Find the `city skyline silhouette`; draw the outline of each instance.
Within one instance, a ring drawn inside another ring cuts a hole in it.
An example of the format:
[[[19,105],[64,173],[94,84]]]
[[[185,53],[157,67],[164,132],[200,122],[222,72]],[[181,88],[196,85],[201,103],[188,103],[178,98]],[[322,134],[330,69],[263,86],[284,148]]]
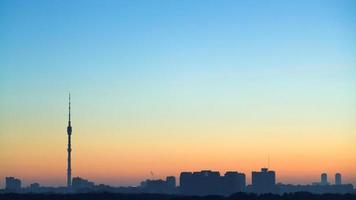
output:
[[[115,188],[114,186],[100,183],[98,184],[94,182],[78,176],[72,178],[71,157],[72,150],[71,139],[72,134],[71,107],[71,96],[69,92],[68,104],[67,151],[67,179],[66,186],[56,187],[45,186],[40,183],[36,182],[26,186],[22,185],[22,180],[8,175],[5,179],[5,192],[28,193],[54,193],[92,192],[137,193],[172,194],[191,195],[232,195],[239,192],[244,192],[260,194],[282,194],[292,192],[307,192],[320,194],[327,193],[340,193],[338,194],[355,193],[352,183],[343,183],[341,173],[335,173],[334,182],[329,181],[327,173],[320,174],[320,181],[316,181],[312,183],[303,185],[299,184],[294,185],[289,183],[285,184],[281,182],[277,182],[277,177],[276,172],[269,169],[270,165],[270,158],[268,155],[268,168],[261,168],[261,171],[252,171],[251,179],[251,184],[246,184],[246,174],[236,171],[228,171],[222,176],[219,171],[214,171],[206,169],[198,172],[189,172],[185,171],[180,173],[178,185],[175,176],[167,176],[166,180],[154,178],[154,173],[150,170],[151,178],[141,181],[140,185],[132,185],[128,187],[123,187]]]
[[[356,185],[356,28],[355,2],[351,0],[249,1],[187,1],[141,0],[38,1],[4,0],[0,3],[0,121],[0,192],[6,187],[6,180],[16,189],[21,181],[21,187],[40,188],[44,186],[59,188],[81,184],[109,190],[113,189],[148,191],[187,191],[192,194],[203,194],[205,189],[221,194],[236,192],[240,187],[245,191],[282,191],[301,190],[322,191],[327,190],[338,191],[350,189],[348,184]],[[183,180],[188,180],[186,189],[177,189],[183,172]],[[172,188],[174,176],[177,187]]]

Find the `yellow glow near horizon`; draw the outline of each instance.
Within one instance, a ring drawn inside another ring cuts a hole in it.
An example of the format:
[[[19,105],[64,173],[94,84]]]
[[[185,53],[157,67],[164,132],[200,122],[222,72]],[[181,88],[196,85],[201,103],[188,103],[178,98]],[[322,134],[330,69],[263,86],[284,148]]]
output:
[[[267,157],[270,156],[270,168],[277,172],[277,181],[293,183],[306,183],[318,180],[320,172],[328,172],[330,177],[337,172],[342,172],[345,181],[351,181],[355,180],[356,153],[351,129],[349,136],[335,134],[338,130],[318,130],[305,128],[298,133],[293,134],[291,130],[284,130],[259,128],[246,129],[242,128],[220,129],[210,129],[190,131],[181,129],[171,130],[157,128],[137,129],[125,129],[113,130],[110,134],[110,128],[98,128],[91,131],[78,127],[73,121],[73,176],[82,176],[95,181],[117,185],[137,185],[141,179],[151,178],[150,171],[154,172],[156,178],[172,175],[179,176],[180,171],[195,171],[203,169],[219,170],[222,174],[229,170],[235,170],[244,172],[250,182],[250,172],[267,166]],[[8,150],[2,152],[1,157],[3,161],[0,170],[1,176],[15,175],[29,181],[40,181],[45,184],[60,185],[65,180],[66,158],[66,135],[64,130],[48,134],[44,132],[22,135],[15,133],[1,137],[7,141],[1,148]],[[179,135],[180,130],[184,133]],[[20,148],[11,148],[15,146]]]

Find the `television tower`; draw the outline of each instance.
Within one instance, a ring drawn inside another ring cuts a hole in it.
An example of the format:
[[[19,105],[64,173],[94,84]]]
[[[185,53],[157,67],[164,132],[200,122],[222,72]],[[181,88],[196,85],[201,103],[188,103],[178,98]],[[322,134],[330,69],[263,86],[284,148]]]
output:
[[[71,121],[71,101],[70,92],[69,95],[69,118],[67,130],[68,138],[68,145],[67,150],[68,154],[67,163],[67,187],[70,188],[71,186],[71,149],[71,136],[72,132]]]

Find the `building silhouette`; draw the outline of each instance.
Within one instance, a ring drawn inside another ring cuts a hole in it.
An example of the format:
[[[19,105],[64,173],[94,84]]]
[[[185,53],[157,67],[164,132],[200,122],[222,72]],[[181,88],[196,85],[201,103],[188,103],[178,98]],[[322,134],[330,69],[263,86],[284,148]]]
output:
[[[342,183],[342,177],[340,173],[336,173],[335,176],[335,185],[341,185]]]
[[[5,180],[5,190],[9,192],[19,192],[21,189],[21,180],[14,177],[6,177]]]
[[[74,177],[72,181],[72,186],[71,186],[74,191],[83,190],[85,190],[93,188],[95,185],[95,183],[93,182],[80,177]]]
[[[207,170],[203,170],[199,172],[182,172],[180,175],[180,193],[188,195],[228,195],[237,192],[243,191],[245,187],[245,175],[241,173],[235,172],[226,172],[224,176],[220,176],[220,173],[216,171]]]
[[[41,187],[39,183],[34,183],[30,184],[30,185],[27,189],[31,192],[40,192],[41,191]]]
[[[80,177],[74,177],[71,182],[72,184],[70,191],[67,186],[58,187],[42,186],[38,183],[33,183],[26,187],[21,187],[21,180],[13,177],[6,177],[5,191],[0,189],[0,193],[62,193],[106,193],[156,193],[169,194],[196,195],[200,196],[205,195],[229,195],[240,192],[255,193],[261,194],[268,193],[281,194],[299,192],[306,192],[316,194],[348,194],[356,192],[352,184],[342,184],[340,175],[340,183],[336,177],[335,184],[329,184],[323,185],[319,182],[306,185],[301,185],[285,184],[281,183],[275,184],[275,173],[267,169],[263,169],[259,172],[253,172],[253,184],[246,187],[245,174],[232,171],[228,171],[222,177],[219,172],[207,170],[196,172],[182,172],[180,175],[180,186],[176,187],[176,180],[174,176],[169,176],[164,180],[150,180],[142,181],[140,187],[133,186],[125,187],[118,187],[101,184],[97,185],[93,182]],[[339,177],[338,173],[334,176]]]
[[[165,180],[160,179],[156,180],[152,180],[148,179],[144,181],[141,182],[140,187],[142,192],[149,193],[160,193],[171,194],[176,193],[176,180],[174,176],[169,176],[165,178],[167,179]]]
[[[71,136],[72,132],[71,119],[71,97],[69,93],[69,116],[67,131],[68,139],[67,154],[68,152],[67,163],[67,187],[70,188],[72,184],[71,181],[72,181],[71,174],[71,150],[72,152],[71,145]]]
[[[323,185],[328,185],[327,174],[326,173],[322,173],[321,176],[320,184]]]
[[[300,192],[307,192],[317,194],[331,193],[336,194],[340,194],[353,193],[354,191],[353,185],[351,184],[331,185],[332,184],[324,185],[319,184],[305,185],[299,185],[285,184],[281,184],[281,183],[277,185],[277,189],[279,194],[289,193]]]
[[[166,182],[169,188],[174,188],[175,190],[176,186],[176,178],[173,176],[167,176],[166,178]]]
[[[275,188],[276,182],[276,176],[274,171],[269,171],[268,168],[262,168],[260,172],[253,171],[252,174],[252,188],[253,192],[258,193],[275,193],[276,191],[276,186]]]
[[[229,171],[225,173],[224,178],[224,182],[226,190],[225,192],[228,194],[236,193],[237,192],[241,192],[245,190],[246,183],[246,179],[245,174],[236,172],[237,171]]]

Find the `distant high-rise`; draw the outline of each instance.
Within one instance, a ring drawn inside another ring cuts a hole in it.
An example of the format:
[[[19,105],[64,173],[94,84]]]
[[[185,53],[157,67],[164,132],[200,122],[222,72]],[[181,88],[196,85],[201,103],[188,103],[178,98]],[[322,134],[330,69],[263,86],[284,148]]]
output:
[[[260,172],[253,171],[252,174],[252,185],[254,192],[259,193],[271,193],[275,192],[276,188],[275,186],[276,182],[276,176],[274,171],[270,171],[266,168],[262,168]]]
[[[228,194],[236,193],[237,192],[241,192],[245,190],[246,182],[246,178],[244,173],[240,173],[235,171],[229,171],[225,173],[224,177],[226,192]]]
[[[69,118],[67,130],[68,138],[68,146],[67,150],[68,154],[67,163],[67,187],[70,188],[71,186],[71,149],[71,136],[72,132],[71,121],[71,98],[69,93]]]
[[[75,190],[85,189],[89,189],[95,186],[95,183],[93,182],[80,177],[74,177],[72,181],[72,188],[75,192]]]
[[[174,176],[167,176],[166,178],[166,182],[169,188],[175,188],[176,186],[176,180]]]
[[[229,195],[238,192],[244,191],[245,187],[245,174],[234,171],[230,171],[226,172],[222,177],[218,171],[204,170],[199,172],[182,172],[180,175],[180,190],[179,188],[181,194],[190,195]]]
[[[140,184],[140,188],[141,192],[146,193],[159,193],[172,194],[176,193],[176,180],[174,176],[167,176],[165,181],[161,179],[153,180],[148,179],[146,180],[141,182]]]
[[[335,185],[341,185],[342,183],[342,178],[340,173],[336,173],[335,176]]]
[[[5,180],[5,190],[13,192],[16,192],[20,190],[21,188],[21,180],[14,177],[6,177]]]
[[[209,195],[218,194],[222,193],[218,190],[221,189],[216,185],[221,185],[220,183],[221,177],[219,171],[203,170],[199,172],[182,172],[180,175],[180,187],[181,191],[183,194],[194,195]]]
[[[326,173],[322,173],[321,176],[321,180],[320,184],[323,185],[327,185],[328,183],[327,178],[327,174]]]

